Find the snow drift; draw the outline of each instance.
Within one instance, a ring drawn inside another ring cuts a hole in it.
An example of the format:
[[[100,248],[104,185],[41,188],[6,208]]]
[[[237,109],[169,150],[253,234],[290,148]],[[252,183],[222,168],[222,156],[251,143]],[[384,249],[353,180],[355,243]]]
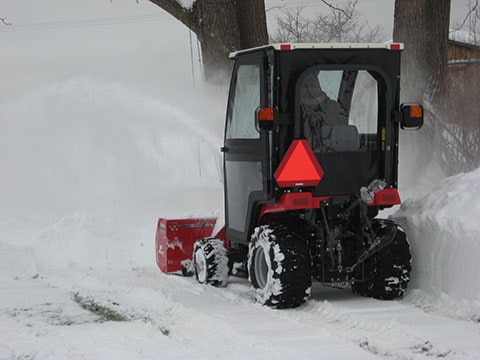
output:
[[[453,176],[445,179],[427,194],[406,200],[394,216],[404,227],[411,243],[413,259],[412,288],[419,288],[436,295],[447,294],[458,300],[467,300],[480,302],[480,283],[477,278],[480,273],[480,225],[479,221],[480,209],[480,168],[470,173]]]

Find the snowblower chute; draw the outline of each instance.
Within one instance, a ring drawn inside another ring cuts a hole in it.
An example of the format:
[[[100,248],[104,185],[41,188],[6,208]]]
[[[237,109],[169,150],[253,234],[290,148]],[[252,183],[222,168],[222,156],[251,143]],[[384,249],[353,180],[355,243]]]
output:
[[[160,218],[157,223],[156,238],[156,262],[162,272],[169,273],[179,272],[183,270],[181,265],[187,262],[191,262],[193,251],[195,241],[206,237],[210,237],[215,227],[216,222],[216,218],[174,219],[168,219]]]

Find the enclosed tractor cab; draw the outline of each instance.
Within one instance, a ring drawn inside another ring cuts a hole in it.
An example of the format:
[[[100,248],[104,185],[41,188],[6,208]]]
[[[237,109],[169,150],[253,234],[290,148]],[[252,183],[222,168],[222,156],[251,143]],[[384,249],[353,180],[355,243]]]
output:
[[[397,185],[399,128],[419,129],[423,122],[423,109],[417,104],[399,104],[401,44],[280,44],[240,51],[230,56],[235,60],[227,109],[224,146],[225,229],[211,237],[195,240],[193,235],[179,240],[185,244],[197,240],[193,246],[193,253],[185,252],[185,259],[177,258],[183,265],[184,273],[188,273],[188,259],[193,259],[193,269],[199,282],[222,286],[227,283],[227,274],[244,270],[256,292],[257,300],[263,304],[279,308],[295,307],[303,303],[309,296],[312,280],[328,285],[349,284],[355,293],[382,299],[393,299],[401,296],[407,288],[411,267],[411,257],[405,233],[394,221],[376,218],[380,210],[400,203]],[[157,261],[162,259],[157,247]]]

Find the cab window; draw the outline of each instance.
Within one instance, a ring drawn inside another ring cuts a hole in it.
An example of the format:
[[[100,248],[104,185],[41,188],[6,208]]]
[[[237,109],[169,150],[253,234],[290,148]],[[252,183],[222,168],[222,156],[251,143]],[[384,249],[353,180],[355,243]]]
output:
[[[227,139],[258,139],[260,135],[255,126],[255,113],[260,104],[260,90],[261,86],[260,77],[260,66],[257,64],[240,65],[237,69],[235,87],[233,94],[231,116],[227,124],[226,135]]]
[[[300,112],[304,135],[310,143],[315,152],[362,151],[377,150],[378,108],[378,88],[377,81],[368,71],[362,70],[347,71],[331,70],[319,70],[315,68],[310,68],[301,76],[297,85],[297,92],[299,96]]]

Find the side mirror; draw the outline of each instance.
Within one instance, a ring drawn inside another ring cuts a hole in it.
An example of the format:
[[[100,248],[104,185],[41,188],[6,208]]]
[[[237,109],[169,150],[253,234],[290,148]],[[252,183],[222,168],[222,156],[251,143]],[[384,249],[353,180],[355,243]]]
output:
[[[258,131],[265,130],[272,130],[273,128],[274,112],[274,108],[270,107],[266,107],[268,108],[258,108],[256,111],[255,117],[256,121],[256,126]]]
[[[402,129],[418,130],[422,127],[424,122],[423,111],[423,107],[418,104],[401,104],[401,116],[400,125]]]

